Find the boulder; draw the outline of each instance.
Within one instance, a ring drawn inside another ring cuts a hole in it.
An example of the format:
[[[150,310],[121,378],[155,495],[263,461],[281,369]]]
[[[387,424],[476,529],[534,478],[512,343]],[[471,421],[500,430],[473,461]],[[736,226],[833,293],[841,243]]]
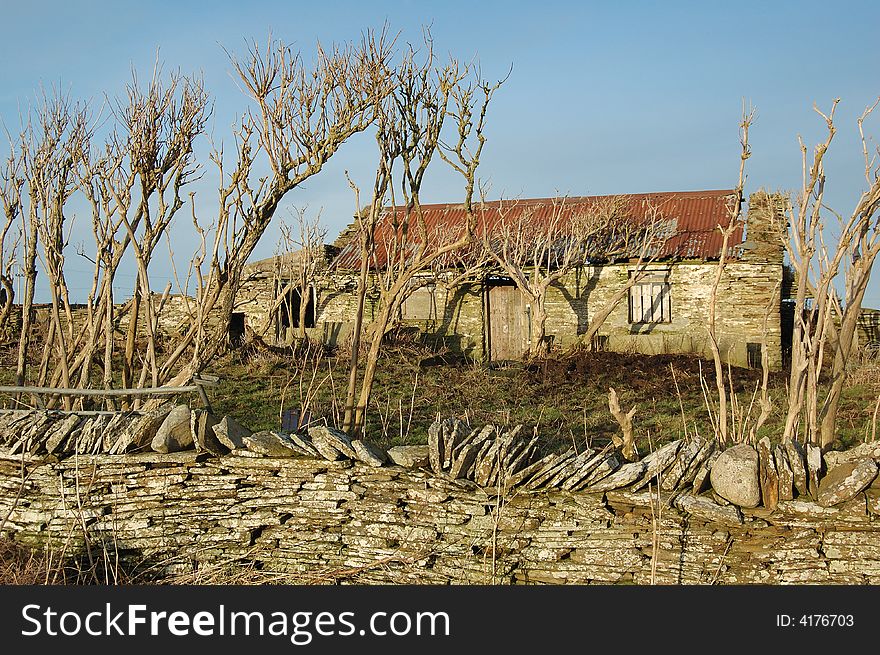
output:
[[[192,449],[194,444],[191,422],[191,411],[189,407],[184,405],[178,405],[170,411],[160,426],[151,442],[152,450],[162,453],[169,453]]]
[[[710,481],[713,489],[721,497],[738,506],[750,508],[757,507],[761,499],[761,491],[759,481],[759,463],[758,454],[755,448],[747,444],[739,444],[722,452],[713,464],[710,473]]]
[[[830,507],[847,501],[853,498],[870,485],[873,480],[877,477],[878,467],[874,459],[868,458],[858,461],[852,461],[846,462],[830,470],[819,484],[817,502],[824,507]]]

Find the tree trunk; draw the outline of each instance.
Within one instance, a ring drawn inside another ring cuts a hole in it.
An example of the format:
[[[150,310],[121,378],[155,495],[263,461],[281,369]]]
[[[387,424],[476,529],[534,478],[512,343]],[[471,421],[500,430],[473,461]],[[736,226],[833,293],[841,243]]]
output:
[[[360,393],[356,409],[352,434],[360,437],[364,428],[366,413],[368,407],[383,339],[391,316],[396,307],[395,303],[384,303],[382,311],[371,326],[373,332],[362,381]]]
[[[32,221],[26,247],[26,260],[24,265],[25,277],[25,289],[22,307],[22,327],[17,360],[16,379],[16,386],[24,386],[26,381],[27,361],[27,356],[30,344],[30,336],[32,321],[32,312],[35,286],[37,273],[36,268],[37,232],[36,223]]]
[[[132,367],[136,345],[136,341],[138,328],[138,322],[140,311],[140,289],[136,288],[131,300],[131,305],[129,313],[129,322],[127,332],[126,343],[122,365],[122,388],[131,388],[133,377],[133,371]],[[123,403],[123,407],[128,407],[127,401]]]
[[[369,270],[369,266],[367,244],[362,243],[360,274],[358,284],[357,308],[353,330],[350,360],[349,379],[346,398],[345,411],[342,430],[346,432],[350,431],[355,425],[355,413],[354,408],[356,393],[359,361],[361,333],[363,328],[363,319],[365,308],[365,301]]]
[[[536,294],[532,300],[532,322],[530,352],[530,356],[538,358],[546,357],[549,351],[548,345],[546,341],[546,327],[547,313],[545,305],[545,299],[546,291]]]
[[[11,314],[11,310],[13,306],[14,298],[14,290],[12,280],[8,277],[4,275],[0,275],[0,285],[2,285],[2,290],[4,294],[4,303],[0,309],[0,335],[5,328]]]
[[[303,283],[300,288],[300,300],[298,321],[298,330],[300,338],[304,340],[306,336],[306,320],[308,307],[311,296],[311,289],[308,283]]]
[[[863,276],[863,282],[857,286],[852,298],[848,299],[847,308],[842,319],[836,345],[832,367],[832,380],[828,395],[823,406],[820,430],[820,446],[824,451],[835,439],[835,427],[841,394],[845,383],[848,363],[856,344],[855,336],[864,295],[870,273],[869,268],[866,273],[859,271]]]

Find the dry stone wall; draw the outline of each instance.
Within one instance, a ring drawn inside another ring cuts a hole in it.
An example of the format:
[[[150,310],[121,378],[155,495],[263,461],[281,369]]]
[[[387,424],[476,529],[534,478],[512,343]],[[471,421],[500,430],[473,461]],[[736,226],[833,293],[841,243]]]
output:
[[[204,412],[169,405],[148,415],[82,416],[42,412],[0,414],[0,517],[6,517],[2,530],[25,542],[67,550],[110,549],[129,565],[176,572],[225,562],[287,573],[294,582],[459,584],[470,583],[863,584],[880,584],[880,490],[876,476],[880,445],[872,442],[842,453],[826,453],[790,444],[771,447],[769,440],[722,450],[712,441],[696,439],[668,443],[635,462],[609,448],[541,455],[536,437],[520,428],[470,427],[452,418],[433,424],[426,445],[382,449],[321,425],[300,433],[251,432],[228,416],[219,421]]]

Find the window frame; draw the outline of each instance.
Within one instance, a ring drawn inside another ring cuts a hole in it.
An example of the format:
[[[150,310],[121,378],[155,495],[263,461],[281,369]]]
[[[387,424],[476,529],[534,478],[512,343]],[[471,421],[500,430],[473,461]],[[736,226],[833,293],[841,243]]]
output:
[[[406,298],[401,304],[399,310],[401,320],[411,322],[429,322],[438,320],[439,306],[437,295],[437,286],[435,282],[423,282],[420,280],[410,282],[415,288],[410,291]],[[428,294],[430,298],[428,316],[413,317],[407,315],[407,307],[414,295],[420,292],[424,292]]]
[[[668,324],[672,322],[671,283],[670,278],[671,270],[667,268],[652,269],[644,270],[642,277],[630,287],[628,295],[628,320],[631,325],[647,325]],[[645,302],[646,297],[650,299],[650,304],[647,309],[650,313],[646,313]],[[629,270],[630,277],[637,275],[637,270]]]

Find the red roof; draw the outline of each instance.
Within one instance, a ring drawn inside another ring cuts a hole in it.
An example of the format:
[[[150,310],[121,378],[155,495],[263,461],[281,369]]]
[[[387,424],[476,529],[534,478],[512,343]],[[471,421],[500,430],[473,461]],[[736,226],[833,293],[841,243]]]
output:
[[[663,222],[663,243],[653,252],[655,259],[718,259],[723,240],[719,226],[729,225],[735,196],[734,190],[719,190],[633,194],[614,196],[593,196],[495,201],[473,204],[479,231],[496,231],[502,220],[519,219],[538,226],[552,220],[555,211],[571,216],[587,212],[601,203],[618,198],[625,208],[624,219],[635,224],[645,224],[653,217]],[[421,206],[428,239],[432,245],[457,238],[465,229],[467,217],[463,204],[431,204]],[[394,232],[392,225],[395,216],[399,222],[405,215],[405,208],[396,207],[385,210],[376,229],[374,266],[384,266]],[[340,244],[340,249],[332,265],[342,269],[357,269],[360,265],[359,245],[356,230],[350,230]],[[732,248],[743,241],[743,231],[741,223],[731,236],[729,244]]]

